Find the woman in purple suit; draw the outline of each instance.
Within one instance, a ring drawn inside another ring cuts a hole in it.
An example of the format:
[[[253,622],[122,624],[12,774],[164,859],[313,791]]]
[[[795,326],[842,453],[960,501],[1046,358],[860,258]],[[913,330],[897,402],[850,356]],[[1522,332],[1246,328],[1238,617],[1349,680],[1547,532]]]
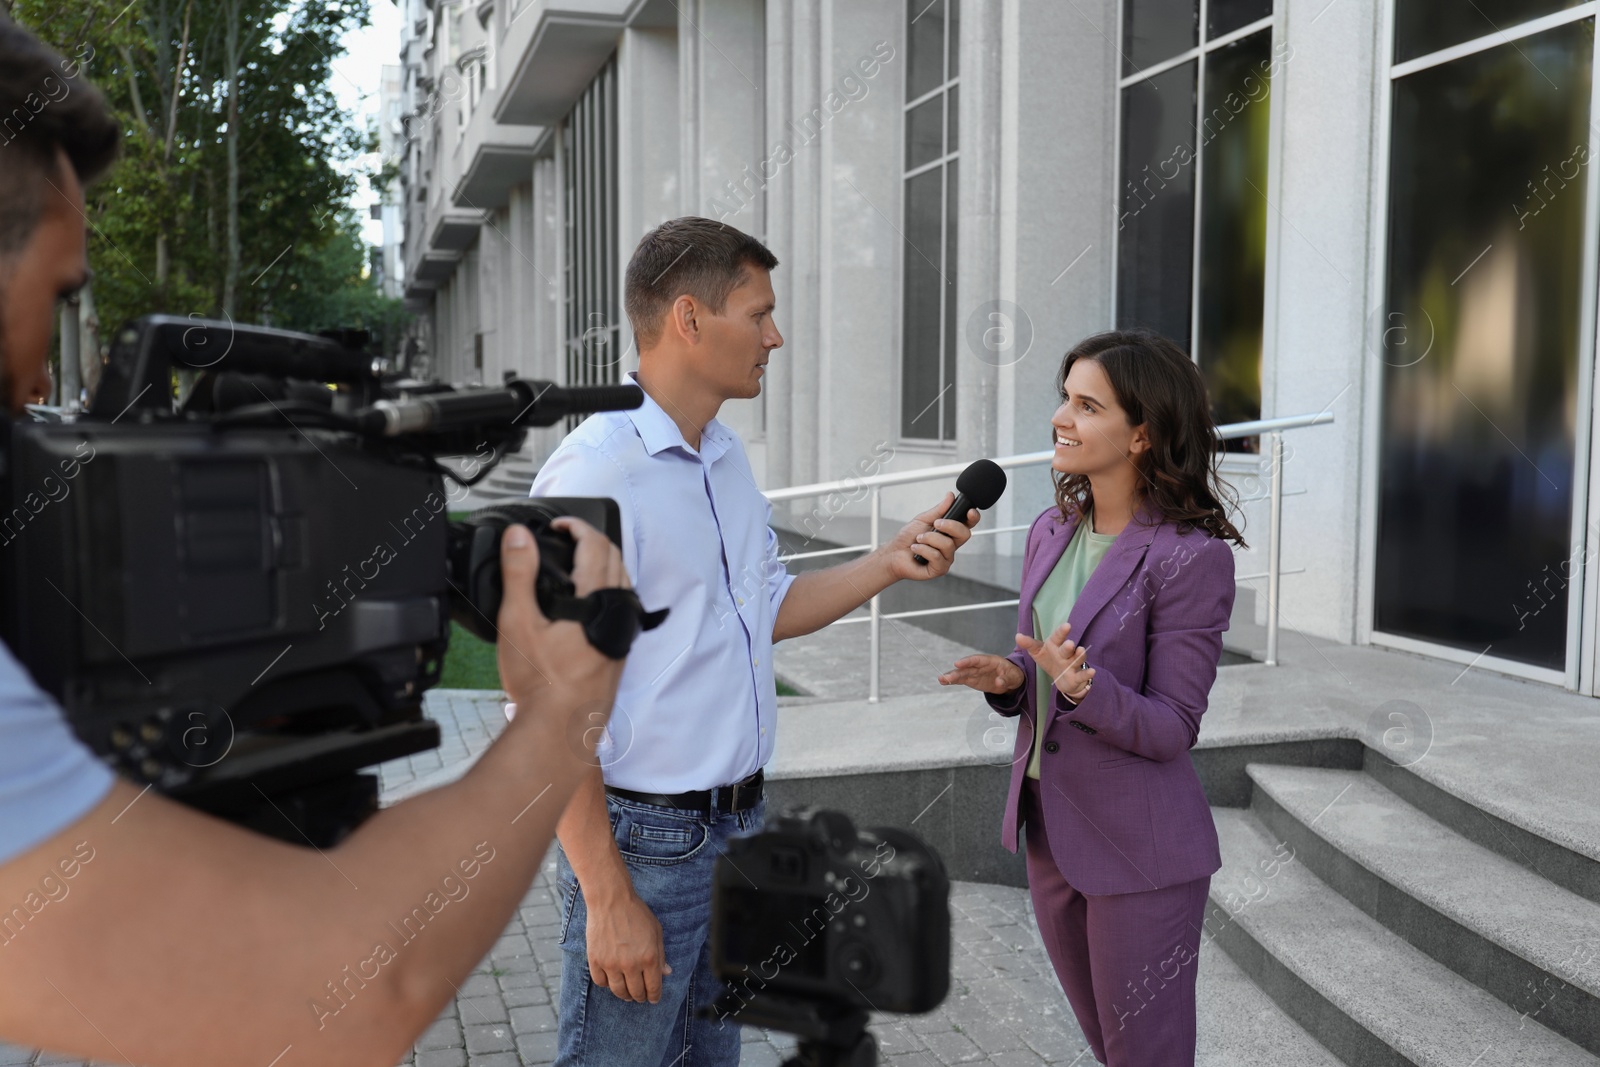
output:
[[[1227,516],[1217,470],[1220,454],[1203,381],[1194,363],[1173,343],[1148,331],[1118,331],[1090,337],[1066,355],[1058,379],[1062,402],[1053,415],[1055,504],[1033,521],[1025,546],[1016,647],[1008,656],[976,655],[959,659],[939,681],[979,689],[999,714],[1021,716],[1001,839],[1014,852],[1023,826],[1033,908],[1047,952],[1096,1059],[1105,1064],[1147,1067],[1193,1064],[1196,1037],[1195,994],[1201,928],[1210,877],[1220,866],[1217,834],[1189,753],[1199,731],[1235,596],[1232,543],[1244,543]]]

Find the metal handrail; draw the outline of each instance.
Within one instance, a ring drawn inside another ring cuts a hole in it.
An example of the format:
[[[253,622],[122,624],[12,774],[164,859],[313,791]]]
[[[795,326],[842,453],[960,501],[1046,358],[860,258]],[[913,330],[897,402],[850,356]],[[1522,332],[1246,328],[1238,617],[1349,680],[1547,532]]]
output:
[[[1333,412],[1325,410],[1313,414],[1266,419],[1218,426],[1218,438],[1226,440],[1262,435],[1268,438],[1265,454],[1270,460],[1270,485],[1267,495],[1241,499],[1241,504],[1266,498],[1271,501],[1267,553],[1267,571],[1262,575],[1236,576],[1236,582],[1267,577],[1267,646],[1264,665],[1277,665],[1280,579],[1284,573],[1301,573],[1302,569],[1286,572],[1281,567],[1282,502],[1285,495],[1299,495],[1304,489],[1285,494],[1282,478],[1284,431],[1335,422]],[[966,470],[967,463],[953,463],[911,471],[872,475],[770,490],[764,494],[769,501],[778,502],[866,488],[871,490],[869,543],[778,557],[782,561],[873,550],[880,545],[881,495],[882,487],[949,478]],[[878,594],[869,599],[869,617],[837,620],[832,626],[865,621],[870,623],[869,703],[880,701],[880,646],[881,624],[884,619],[988,609],[1019,604],[1019,599],[882,614]],[[998,458],[992,461],[1001,468],[1018,468],[1051,462],[1053,449]],[[973,536],[1002,534],[1028,528],[1020,525],[973,531]]]

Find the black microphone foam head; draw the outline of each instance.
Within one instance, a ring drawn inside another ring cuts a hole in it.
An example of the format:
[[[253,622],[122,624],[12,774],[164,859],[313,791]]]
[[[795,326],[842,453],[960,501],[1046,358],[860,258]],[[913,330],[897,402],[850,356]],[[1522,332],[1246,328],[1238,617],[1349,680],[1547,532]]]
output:
[[[957,491],[968,498],[977,509],[986,510],[996,503],[1006,488],[1007,478],[1003,469],[989,459],[980,459],[969,465],[959,476],[956,482]]]

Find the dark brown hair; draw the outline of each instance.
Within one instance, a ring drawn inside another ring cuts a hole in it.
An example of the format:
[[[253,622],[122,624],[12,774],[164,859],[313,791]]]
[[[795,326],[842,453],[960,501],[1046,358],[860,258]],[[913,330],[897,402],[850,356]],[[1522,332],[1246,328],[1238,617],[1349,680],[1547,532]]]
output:
[[[689,216],[664,222],[642,238],[629,263],[625,279],[625,306],[637,344],[642,349],[658,342],[665,314],[679,295],[691,295],[721,315],[729,295],[745,278],[748,265],[773,270],[779,261],[761,241],[727,224],[701,217]]]
[[[6,16],[0,14],[0,257],[14,253],[27,243],[38,224],[48,181],[59,181],[58,149],[63,151],[81,183],[86,186],[112,164],[120,146],[121,130],[99,91],[77,74],[79,65],[60,56]]]
[[[1144,424],[1150,446],[1134,459],[1141,499],[1184,532],[1198,526],[1216,537],[1246,547],[1243,538],[1228,518],[1228,510],[1237,508],[1237,496],[1219,479],[1220,441],[1210,411],[1205,382],[1195,364],[1175,343],[1152,331],[1139,329],[1100,333],[1081,341],[1064,356],[1056,386],[1065,400],[1065,381],[1074,363],[1080,360],[1094,361],[1105,374],[1131,427]],[[1082,516],[1093,501],[1088,476],[1054,472],[1056,503],[1064,522],[1071,515]]]

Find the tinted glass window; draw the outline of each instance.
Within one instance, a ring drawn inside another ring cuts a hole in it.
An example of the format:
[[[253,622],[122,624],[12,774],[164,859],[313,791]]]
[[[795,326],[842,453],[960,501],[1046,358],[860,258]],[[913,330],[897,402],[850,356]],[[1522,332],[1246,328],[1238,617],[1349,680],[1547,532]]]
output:
[[[1157,330],[1188,350],[1190,343],[1190,312],[1193,271],[1194,179],[1194,134],[1196,63],[1189,62],[1123,89],[1122,183],[1118,224],[1118,327],[1144,326]]]
[[[956,407],[957,391],[954,387],[958,335],[956,319],[956,277],[955,273],[957,246],[958,169],[953,163],[944,168],[946,176],[946,233],[945,276],[943,283],[945,295],[944,369],[941,386],[943,391],[941,400],[943,437],[949,442],[956,439]]]
[[[1395,59],[1401,62],[1474,39],[1487,36],[1550,13],[1578,6],[1583,0],[1397,0],[1395,15]]]
[[[1268,204],[1266,200],[1269,124],[1269,81],[1271,30],[1264,30],[1212,52],[1208,58],[1203,113],[1200,126],[1205,177],[1202,183],[1199,297],[1199,334],[1196,355],[1207,382],[1217,423],[1254,420],[1260,417],[1260,374]]]
[[[942,387],[942,354],[940,341],[941,281],[940,266],[943,167],[936,167],[905,182],[906,201],[904,262],[903,333],[902,434],[909,437],[937,437],[939,428],[936,399]]]
[[[1593,20],[1585,20],[1406,76],[1394,84],[1386,304],[1371,329],[1373,356],[1384,360],[1374,622],[1383,631],[1560,670],[1565,662],[1567,601],[1578,562],[1571,549],[1582,266]]]
[[[1272,0],[1209,0],[1207,7],[1207,38],[1214,38],[1233,32],[1273,13]]]
[[[959,73],[959,47],[960,5],[959,0],[949,0],[946,15],[948,23],[947,46],[948,57],[947,80],[957,77]]]
[[[1123,0],[1123,34],[1124,76],[1137,74],[1144,68],[1174,57],[1198,45],[1198,0]]]
[[[942,139],[944,119],[942,93],[911,109],[907,113],[906,138],[906,169],[912,169],[938,158],[943,154]]]
[[[907,33],[907,101],[914,100],[944,83],[946,0],[908,0],[907,7],[908,28]]]

